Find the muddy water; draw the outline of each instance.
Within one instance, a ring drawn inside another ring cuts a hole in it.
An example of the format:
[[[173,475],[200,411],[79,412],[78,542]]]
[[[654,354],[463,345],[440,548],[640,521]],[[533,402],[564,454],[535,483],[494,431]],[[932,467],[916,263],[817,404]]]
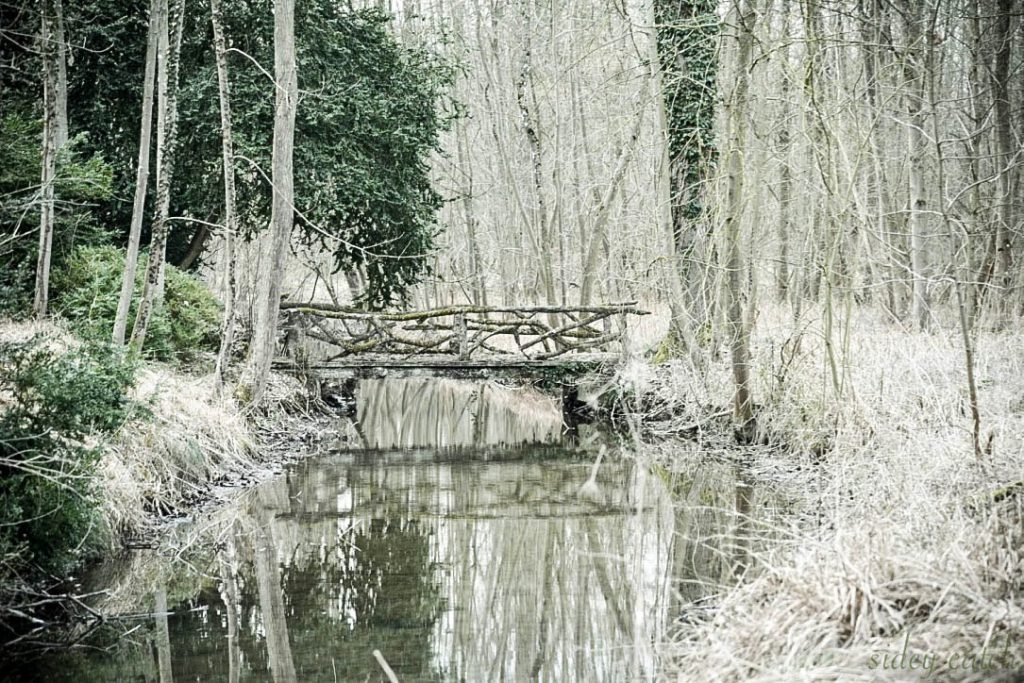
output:
[[[226,505],[174,529],[159,548],[137,552],[104,565],[91,582],[108,593],[95,604],[111,621],[84,642],[105,648],[46,655],[23,667],[22,679],[61,681],[386,681],[385,666],[401,681],[619,681],[652,679],[658,670],[658,644],[692,603],[742,565],[744,545],[730,539],[741,527],[732,511],[749,512],[751,492],[725,472],[703,471],[682,479],[659,475],[608,448],[600,459],[597,440],[563,438],[558,406],[541,396],[489,385],[393,380],[361,384],[350,449],[300,463]]]

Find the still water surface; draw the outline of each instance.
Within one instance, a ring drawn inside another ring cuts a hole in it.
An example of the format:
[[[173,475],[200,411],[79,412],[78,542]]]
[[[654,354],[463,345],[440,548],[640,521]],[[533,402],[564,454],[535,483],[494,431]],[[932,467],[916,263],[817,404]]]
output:
[[[745,546],[735,538],[743,525],[734,512],[749,513],[751,491],[726,473],[703,471],[682,479],[656,474],[611,450],[603,458],[585,438],[564,438],[558,406],[539,395],[488,385],[432,381],[388,380],[361,384],[352,441],[345,450],[304,460],[214,511],[176,527],[158,549],[138,551],[103,566],[91,582],[108,591],[95,607],[114,617],[118,632],[130,632],[108,649],[49,655],[32,663],[29,679],[61,681],[384,681],[383,659],[400,681],[646,681],[657,675],[659,643],[689,604],[741,565]]]

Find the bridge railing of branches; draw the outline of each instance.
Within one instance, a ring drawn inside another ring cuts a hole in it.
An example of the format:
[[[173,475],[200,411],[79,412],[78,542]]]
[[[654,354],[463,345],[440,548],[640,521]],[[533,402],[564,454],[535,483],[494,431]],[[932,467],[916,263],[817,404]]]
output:
[[[508,355],[538,360],[555,358],[566,354],[603,352],[620,349],[628,330],[628,317],[648,315],[633,302],[573,307],[552,306],[498,307],[455,305],[419,311],[395,312],[369,312],[350,309],[330,304],[286,302],[281,305],[289,348],[297,348],[303,335],[338,349],[329,360],[362,353],[415,355],[420,354],[448,354],[463,360],[471,358],[473,354]]]

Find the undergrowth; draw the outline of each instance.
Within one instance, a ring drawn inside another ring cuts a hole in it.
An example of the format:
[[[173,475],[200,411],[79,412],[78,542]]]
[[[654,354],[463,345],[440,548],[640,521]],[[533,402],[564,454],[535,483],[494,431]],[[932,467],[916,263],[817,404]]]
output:
[[[143,353],[148,359],[186,363],[193,361],[200,353],[217,351],[220,316],[220,307],[211,291],[200,280],[167,264],[163,299],[155,309],[149,324]],[[125,262],[124,250],[108,246],[78,248],[54,275],[54,310],[67,319],[77,335],[89,340],[108,341],[113,328]],[[135,292],[129,312],[129,329],[134,319],[143,288],[146,259],[143,254],[136,273]]]
[[[50,348],[40,335],[24,341],[0,341],[0,557],[0,586],[64,573],[99,545],[99,505],[92,479],[101,455],[100,439],[117,431],[140,407],[126,395],[134,377],[134,365],[110,345],[86,344],[63,350]]]
[[[870,309],[851,311],[848,328],[836,327],[831,361],[822,321],[811,313],[794,320],[788,311],[762,310],[752,345],[761,446],[750,449],[740,459],[757,487],[782,493],[792,504],[785,519],[753,556],[737,582],[707,587],[714,597],[707,618],[679,627],[663,649],[664,676],[684,680],[698,670],[703,680],[750,681],[915,680],[928,674],[942,680],[1016,680],[1024,666],[1020,652],[1024,639],[1024,504],[1019,494],[1024,462],[1024,335],[1018,329],[982,333],[977,341],[976,362],[984,453],[979,459],[973,451],[965,365],[959,330],[952,326],[927,333],[905,330]],[[675,360],[660,366],[638,361],[619,378],[635,407],[645,440],[662,443],[652,451],[663,467],[677,467],[682,453],[728,452],[731,379],[727,352],[703,369]],[[692,442],[686,449],[657,437],[686,434]],[[910,655],[918,654],[917,670],[908,669]],[[1008,642],[1011,657],[995,659]],[[929,671],[920,668],[926,654],[931,655]],[[896,659],[906,644],[908,660]]]

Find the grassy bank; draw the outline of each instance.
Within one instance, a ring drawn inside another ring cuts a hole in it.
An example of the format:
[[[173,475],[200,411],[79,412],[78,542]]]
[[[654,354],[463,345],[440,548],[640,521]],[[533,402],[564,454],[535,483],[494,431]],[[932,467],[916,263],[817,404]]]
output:
[[[974,457],[965,365],[959,330],[954,327],[928,334],[900,330],[875,311],[854,312],[849,327],[832,330],[833,360],[829,360],[825,326],[819,316],[761,315],[753,342],[760,427],[770,445],[751,450],[747,465],[758,486],[774,488],[793,502],[785,527],[762,530],[774,539],[756,554],[739,583],[720,591],[708,618],[679,629],[664,649],[667,676],[689,681],[695,671],[705,680],[746,681],[914,680],[929,676],[944,680],[1015,680],[1013,670],[1024,666],[1024,633],[1022,497],[1011,487],[1024,476],[1024,335],[1018,330],[982,333],[976,348],[983,457]],[[730,404],[731,388],[727,354],[700,373],[678,361],[660,366],[639,364],[624,374],[645,414],[661,413],[663,419],[649,423],[647,433],[686,433],[706,451],[727,450],[727,427],[711,416]],[[679,448],[663,446],[656,451],[666,467],[683,459]]]
[[[23,608],[40,601],[32,595],[66,591],[59,581],[97,556],[119,550],[128,540],[146,536],[166,515],[185,512],[207,496],[214,482],[249,479],[275,451],[260,446],[260,422],[253,420],[229,394],[218,394],[211,375],[192,375],[175,366],[157,362],[129,363],[99,355],[60,323],[0,323],[0,344],[5,349],[0,410],[5,430],[0,440],[4,448],[3,512],[7,520],[0,563],[0,622],[14,634],[40,616],[47,620],[53,616],[52,604],[39,605],[41,612]],[[297,381],[274,377],[268,395],[271,412],[304,393]],[[118,372],[116,384],[107,374]],[[60,563],[53,561],[52,553],[61,555]]]
[[[153,364],[139,369],[132,397],[149,407],[152,415],[125,425],[104,450],[97,472],[97,495],[102,502],[103,520],[119,537],[140,532],[159,514],[182,510],[192,501],[201,498],[212,481],[242,475],[259,464],[251,429],[233,398],[217,396],[211,376],[189,377],[168,367]]]

